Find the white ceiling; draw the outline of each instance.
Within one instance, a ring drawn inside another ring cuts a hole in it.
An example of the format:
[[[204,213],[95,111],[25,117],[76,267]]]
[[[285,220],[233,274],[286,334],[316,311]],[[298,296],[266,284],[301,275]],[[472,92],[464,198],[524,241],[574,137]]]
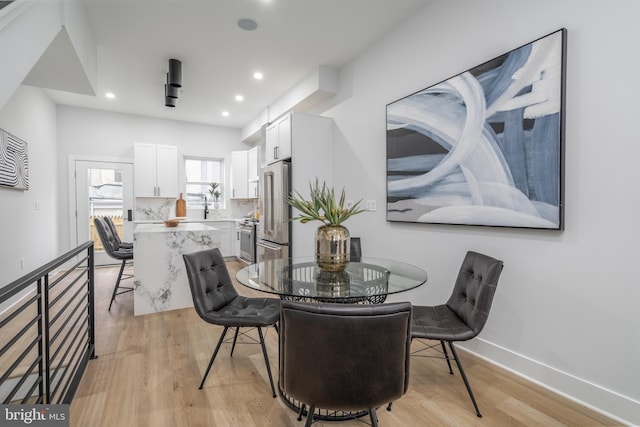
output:
[[[60,91],[48,90],[55,102],[61,104],[200,123],[241,128],[259,115],[264,109],[320,65],[339,68],[384,35],[428,4],[431,0],[84,0],[97,47],[97,96],[79,95]],[[164,89],[169,57],[182,60],[182,87],[176,108],[164,107]],[[243,31],[236,25],[240,18],[251,18],[259,24],[255,31]],[[262,81],[255,81],[252,76],[257,69],[265,75]],[[109,101],[103,95],[111,90],[117,98]],[[244,102],[234,101],[235,94],[243,94]],[[225,118],[221,113],[224,109],[231,114]]]

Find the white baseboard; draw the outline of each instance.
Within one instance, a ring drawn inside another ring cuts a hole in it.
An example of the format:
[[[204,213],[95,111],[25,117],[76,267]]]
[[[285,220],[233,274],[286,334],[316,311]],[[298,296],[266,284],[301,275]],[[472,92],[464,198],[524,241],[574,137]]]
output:
[[[554,392],[619,422],[623,425],[634,426],[640,426],[640,402],[631,398],[588,381],[557,369],[477,337],[476,339],[460,344],[458,346],[487,361]]]

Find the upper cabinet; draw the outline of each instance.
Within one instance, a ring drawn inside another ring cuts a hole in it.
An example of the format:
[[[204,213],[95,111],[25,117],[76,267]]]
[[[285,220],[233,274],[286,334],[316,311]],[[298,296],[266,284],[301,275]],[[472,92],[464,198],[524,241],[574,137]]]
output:
[[[161,197],[174,198],[178,196],[178,151],[177,147],[142,143],[134,143],[134,192],[136,197]]]
[[[266,163],[269,164],[282,160],[291,158],[292,144],[291,114],[287,114],[276,121],[266,128]]]
[[[247,151],[235,151],[231,153],[231,198],[238,199],[249,199],[258,197],[258,155],[257,146],[252,149]]]
[[[257,146],[248,151],[248,193],[249,197],[258,198],[259,176],[259,149]]]
[[[247,151],[233,151],[231,154],[231,198],[248,198],[248,156]]]

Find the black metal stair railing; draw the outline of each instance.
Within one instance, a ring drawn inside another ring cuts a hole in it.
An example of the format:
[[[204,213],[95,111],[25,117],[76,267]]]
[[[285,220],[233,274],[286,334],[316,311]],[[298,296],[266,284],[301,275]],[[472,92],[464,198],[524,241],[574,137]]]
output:
[[[41,267],[0,289],[0,307],[13,303],[0,316],[0,401],[4,404],[67,404],[71,402],[89,359],[95,358],[94,289],[94,242],[88,241]],[[55,273],[62,268],[66,269],[61,273]]]

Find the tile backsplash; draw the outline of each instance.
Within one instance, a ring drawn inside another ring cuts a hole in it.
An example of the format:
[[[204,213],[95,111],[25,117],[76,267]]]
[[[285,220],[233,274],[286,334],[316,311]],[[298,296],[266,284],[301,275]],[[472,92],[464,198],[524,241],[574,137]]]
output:
[[[164,220],[170,218],[171,216],[175,216],[175,199],[171,198],[170,199],[162,198],[136,198],[136,203],[135,220]]]
[[[135,221],[156,220],[164,220],[170,218],[175,217],[175,209],[176,199],[172,198],[136,198]],[[209,208],[208,219],[233,219],[242,218],[258,207],[258,199],[248,199],[246,200],[227,200],[227,209],[217,209],[211,206]],[[194,219],[204,219],[204,207],[187,206],[187,217]]]

